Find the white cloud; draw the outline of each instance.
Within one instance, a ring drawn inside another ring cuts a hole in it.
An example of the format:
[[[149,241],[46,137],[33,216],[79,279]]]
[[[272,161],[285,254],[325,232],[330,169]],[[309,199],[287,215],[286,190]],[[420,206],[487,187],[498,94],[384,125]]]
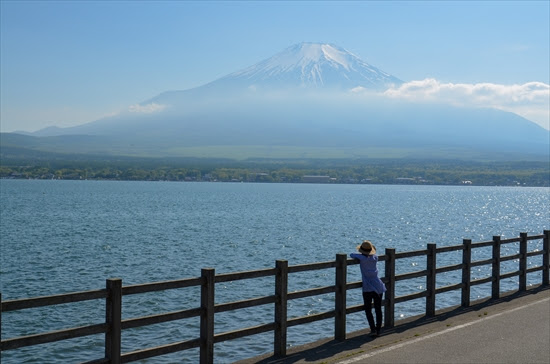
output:
[[[425,79],[418,81],[412,81],[404,84],[397,88],[391,88],[384,92],[384,95],[391,98],[408,100],[415,102],[438,102],[459,106],[488,107],[516,113],[550,130],[550,85],[540,82],[531,82],[523,84],[504,85],[488,83],[466,84],[442,83],[434,79]]]
[[[361,86],[357,86],[357,87],[351,89],[350,91],[353,93],[362,93],[367,91],[367,89]]]
[[[163,110],[168,106],[164,105],[155,103],[149,103],[151,104],[142,105],[140,104],[136,104],[129,106],[128,110],[129,112],[138,113],[145,113],[149,114],[150,113],[159,112]]]

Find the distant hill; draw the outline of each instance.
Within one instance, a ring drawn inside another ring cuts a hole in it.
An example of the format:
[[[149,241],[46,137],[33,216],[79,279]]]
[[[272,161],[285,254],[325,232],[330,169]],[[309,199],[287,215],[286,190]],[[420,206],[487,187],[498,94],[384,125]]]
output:
[[[472,109],[430,104],[418,104],[388,100],[379,96],[378,91],[403,83],[399,79],[365,62],[340,47],[331,44],[303,43],[291,47],[257,64],[194,89],[165,92],[131,108],[128,112],[71,128],[48,128],[28,136],[9,133],[0,135],[1,146],[62,153],[85,153],[135,156],[176,157],[279,158],[419,158],[534,160],[548,160],[550,133],[540,126],[515,114],[492,109]]]

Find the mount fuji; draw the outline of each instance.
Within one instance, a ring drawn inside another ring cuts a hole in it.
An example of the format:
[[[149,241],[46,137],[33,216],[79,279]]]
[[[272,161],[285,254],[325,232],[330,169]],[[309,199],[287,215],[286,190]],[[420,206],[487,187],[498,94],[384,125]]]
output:
[[[332,91],[336,92],[349,91],[355,89],[384,90],[392,86],[397,86],[403,83],[401,80],[367,63],[348,51],[333,44],[309,43],[301,43],[292,46],[273,56],[256,64],[194,89],[182,91],[168,91],[140,104],[143,105],[157,104],[175,106],[183,98],[193,96],[202,98],[216,96],[227,97],[236,93],[240,96],[252,96],[261,93],[279,93],[283,92],[308,93]]]
[[[302,43],[290,47],[274,56],[248,68],[228,75],[207,85],[207,87],[239,87],[268,88],[280,87],[319,88],[324,87],[328,88],[349,89],[356,87],[362,87],[376,89],[386,89],[390,86],[402,84],[401,80],[365,62],[353,54],[344,49],[332,44]]]
[[[104,153],[147,156],[260,157],[337,157],[341,158],[380,157],[422,158],[431,157],[466,158],[548,158],[549,132],[536,124],[515,114],[494,109],[462,108],[438,104],[420,104],[391,100],[382,96],[383,90],[401,85],[404,81],[367,63],[344,49],[332,44],[314,43],[301,43],[288,48],[270,58],[199,87],[180,91],[168,91],[134,106],[124,113],[71,128],[46,128],[25,138],[2,133],[2,144],[35,149],[69,153]]]

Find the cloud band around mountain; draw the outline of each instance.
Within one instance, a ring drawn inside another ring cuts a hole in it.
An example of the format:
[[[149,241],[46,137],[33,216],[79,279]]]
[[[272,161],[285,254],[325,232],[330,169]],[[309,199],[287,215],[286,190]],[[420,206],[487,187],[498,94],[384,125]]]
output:
[[[143,105],[139,104],[136,104],[129,106],[128,111],[134,113],[143,113],[148,114],[161,111],[165,109],[168,105],[164,105],[155,103],[152,103]]]
[[[443,83],[435,79],[429,78],[419,81],[411,81],[385,91],[382,95],[395,99],[401,99],[414,102],[439,102],[459,106],[487,107],[515,113],[537,123],[546,129],[550,129],[550,85],[540,82],[530,82],[523,84],[504,85],[488,83],[467,84],[463,83]]]
[[[515,113],[533,122],[550,131],[550,85],[540,82],[530,82],[523,84],[501,85],[502,84],[484,83],[471,84],[463,83],[444,83],[432,78],[408,82],[392,87],[381,93],[361,87],[357,87],[351,90],[352,94],[359,97],[361,101],[351,98],[362,103],[365,97],[376,99],[376,95],[393,100],[401,100],[413,103],[438,103],[461,107],[492,108]],[[163,111],[169,106],[164,102],[151,102],[146,104],[136,104],[129,106],[128,111],[132,113],[149,114]],[[308,95],[301,90],[300,94],[294,94],[287,89],[279,98],[293,96],[293,102]],[[216,103],[239,103],[230,96],[225,96],[221,100],[217,98]],[[345,99],[350,96],[343,94],[338,97],[339,105],[345,104]],[[323,93],[313,92],[313,96],[322,96]],[[193,105],[186,105],[187,109],[193,109]],[[334,102],[334,98],[325,101],[329,103]],[[269,96],[274,98],[274,94],[263,94]],[[256,101],[261,104],[262,99]]]

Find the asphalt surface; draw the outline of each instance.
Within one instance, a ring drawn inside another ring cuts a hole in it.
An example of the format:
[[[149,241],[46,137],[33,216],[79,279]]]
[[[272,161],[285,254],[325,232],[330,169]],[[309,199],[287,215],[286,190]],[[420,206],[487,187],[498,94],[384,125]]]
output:
[[[283,358],[276,358],[269,354],[260,357],[239,361],[238,364],[253,364],[321,363],[328,364],[377,363],[492,363],[550,364],[550,287],[540,287],[526,292],[511,294],[496,300],[488,300],[477,302],[468,308],[455,308],[439,312],[434,318],[415,318],[399,323],[393,329],[385,330],[379,338],[370,338],[366,331],[349,334],[347,341],[339,342],[329,339],[294,348]]]

